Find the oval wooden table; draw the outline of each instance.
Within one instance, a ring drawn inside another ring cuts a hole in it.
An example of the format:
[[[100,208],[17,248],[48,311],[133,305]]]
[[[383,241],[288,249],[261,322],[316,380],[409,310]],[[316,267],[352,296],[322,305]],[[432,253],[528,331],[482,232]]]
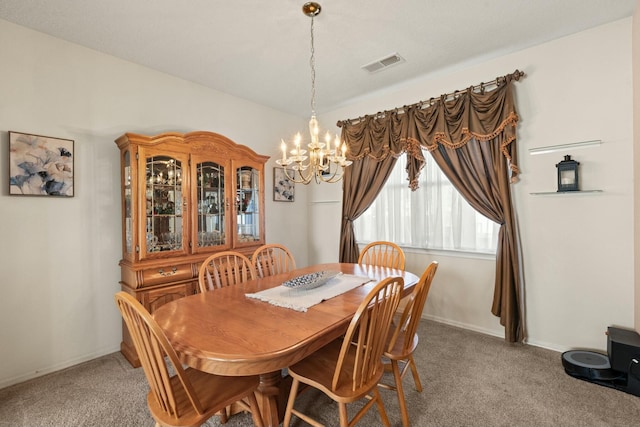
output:
[[[183,298],[167,303],[155,311],[153,316],[163,330],[184,364],[196,369],[215,374],[236,376],[258,374],[262,379],[257,394],[265,425],[277,426],[281,418],[288,391],[282,383],[281,370],[295,363],[343,334],[360,303],[377,282],[389,276],[402,276],[405,282],[404,295],[408,295],[419,279],[414,273],[387,268],[353,264],[335,263],[315,265],[279,275],[248,281],[241,284]],[[347,292],[310,307],[305,313],[273,305],[244,295],[275,287],[292,278],[305,274],[324,270],[340,271],[347,274],[369,277],[373,280]]]

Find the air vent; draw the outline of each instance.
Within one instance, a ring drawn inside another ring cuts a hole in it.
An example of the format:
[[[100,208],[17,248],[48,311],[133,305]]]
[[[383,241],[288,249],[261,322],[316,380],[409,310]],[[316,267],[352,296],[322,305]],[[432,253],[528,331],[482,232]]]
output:
[[[389,67],[393,65],[405,61],[398,53],[394,53],[363,66],[361,68],[369,72],[369,73],[373,73]]]

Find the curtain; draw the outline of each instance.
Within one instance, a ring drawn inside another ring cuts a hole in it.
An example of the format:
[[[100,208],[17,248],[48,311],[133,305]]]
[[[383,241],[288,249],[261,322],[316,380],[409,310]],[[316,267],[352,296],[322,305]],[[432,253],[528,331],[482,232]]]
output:
[[[350,160],[354,161],[343,192],[343,216],[340,249],[340,262],[353,262],[353,254],[358,251],[350,221],[359,216],[358,210],[364,210],[372,201],[358,203],[354,199],[370,198],[381,178],[377,175],[378,163],[406,152],[409,187],[414,190],[418,188],[418,177],[425,163],[421,148],[428,150],[455,187],[475,209],[501,225],[496,256],[496,272],[492,313],[498,317],[505,328],[505,339],[510,342],[521,342],[525,337],[521,288],[521,271],[517,229],[509,184],[517,181],[516,127],[518,119],[513,101],[512,82],[523,74],[517,71],[511,75],[496,79],[497,88],[491,91],[468,89],[452,96],[442,95],[439,99],[353,120],[340,121],[337,125],[342,127],[342,139],[346,142]],[[366,191],[366,196],[361,196],[360,191]]]
[[[495,141],[483,142],[474,141],[456,149],[452,149],[442,145],[431,153],[443,172],[473,208],[500,225],[496,258],[496,272],[492,313],[499,318],[501,323],[505,328],[505,338],[510,342],[520,342],[524,335],[518,310],[520,269],[516,244],[518,240],[512,205],[508,170],[500,149],[499,136]]]
[[[369,116],[348,128],[342,128],[342,140],[348,144],[349,157],[354,163],[345,169],[343,189],[342,217],[339,254],[339,262],[354,263],[358,261],[359,251],[354,233],[353,222],[373,203],[392,171],[398,156],[404,152],[403,145],[397,143],[401,138],[401,117],[396,111],[382,118]],[[349,132],[350,138],[345,140],[345,132]]]
[[[358,261],[359,252],[353,228],[353,221],[359,217],[373,202],[388,178],[397,160],[394,156],[388,156],[380,161],[369,158],[362,158],[345,169],[344,178],[342,216],[339,258],[341,262],[354,263]]]

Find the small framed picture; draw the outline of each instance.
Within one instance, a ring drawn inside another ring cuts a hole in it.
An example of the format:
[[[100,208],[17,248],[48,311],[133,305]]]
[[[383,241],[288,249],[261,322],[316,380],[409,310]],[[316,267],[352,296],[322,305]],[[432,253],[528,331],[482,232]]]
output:
[[[74,197],[74,141],[66,139],[9,131],[9,195],[47,196]]]
[[[274,193],[273,200],[276,201],[293,202],[295,198],[295,183],[291,180],[285,175],[284,168],[276,167],[274,169]],[[293,176],[294,171],[290,169],[286,172],[291,176]]]

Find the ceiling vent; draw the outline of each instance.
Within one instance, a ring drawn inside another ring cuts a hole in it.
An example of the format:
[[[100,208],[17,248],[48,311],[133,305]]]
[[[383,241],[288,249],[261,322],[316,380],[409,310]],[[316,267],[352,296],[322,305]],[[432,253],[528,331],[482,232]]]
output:
[[[377,72],[398,63],[404,62],[404,60],[398,53],[394,53],[363,66],[361,68],[371,73]]]

